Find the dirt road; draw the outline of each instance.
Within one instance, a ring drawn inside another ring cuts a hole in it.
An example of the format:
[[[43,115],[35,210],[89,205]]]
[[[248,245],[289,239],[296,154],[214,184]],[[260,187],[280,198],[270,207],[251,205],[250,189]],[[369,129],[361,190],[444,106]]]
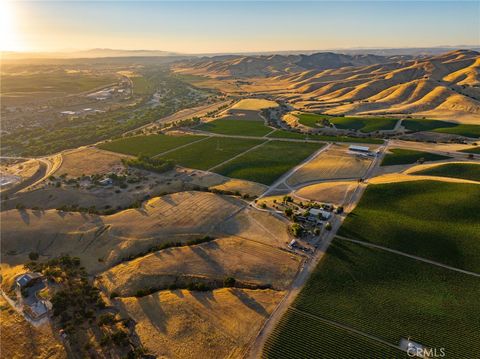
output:
[[[335,215],[331,221],[332,229],[322,238],[319,246],[312,257],[306,260],[298,274],[292,283],[288,293],[282,300],[266,321],[255,339],[250,345],[246,353],[245,357],[251,359],[260,358],[266,341],[281,319],[293,302],[303,287],[313,271],[324,256],[328,248],[348,213],[352,211],[358,203],[367,186],[365,182],[358,182],[357,186],[348,199],[344,206],[345,212],[341,215]],[[374,160],[367,171],[364,180],[368,179],[383,159],[384,153],[388,143],[379,148],[379,154]]]

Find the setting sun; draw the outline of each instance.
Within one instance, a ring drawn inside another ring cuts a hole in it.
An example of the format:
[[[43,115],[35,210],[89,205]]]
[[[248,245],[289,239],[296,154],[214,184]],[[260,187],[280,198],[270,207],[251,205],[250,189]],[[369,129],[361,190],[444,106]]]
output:
[[[19,51],[23,49],[17,35],[15,18],[15,14],[13,4],[11,1],[4,0],[0,0],[0,31],[1,35],[0,40],[0,50],[5,51]]]

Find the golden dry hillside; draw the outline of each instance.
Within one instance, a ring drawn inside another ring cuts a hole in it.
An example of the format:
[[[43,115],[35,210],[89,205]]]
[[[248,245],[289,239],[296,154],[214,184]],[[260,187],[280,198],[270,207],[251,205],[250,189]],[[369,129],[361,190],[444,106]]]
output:
[[[228,79],[249,78],[240,82],[242,91],[270,94],[276,98],[287,100],[299,109],[320,112],[335,115],[371,115],[414,114],[455,120],[466,123],[480,123],[480,55],[477,51],[457,50],[441,55],[415,58],[371,56],[360,59],[353,57],[348,58],[336,57],[290,56],[276,57],[257,57],[246,66],[240,67],[239,63],[246,63],[246,59],[214,59],[184,63],[176,66],[176,71],[214,77],[224,76]],[[255,66],[261,59],[264,67]]]
[[[109,293],[115,292],[122,296],[132,296],[139,290],[155,287],[167,287],[171,285],[183,286],[190,281],[212,282],[221,283],[227,277],[234,277],[238,282],[250,285],[270,285],[276,288],[286,289],[295,274],[299,265],[300,258],[281,249],[238,237],[228,237],[197,245],[166,249],[116,266],[102,274],[102,283]]]
[[[151,352],[160,358],[241,358],[249,342],[256,334],[263,322],[270,314],[285,293],[271,290],[250,290],[233,288],[229,289],[224,288],[210,292],[193,292],[185,290],[163,291],[141,298],[123,298],[119,300],[122,311],[136,322],[135,329],[143,345]]]
[[[11,265],[28,262],[28,254],[33,251],[39,253],[41,259],[47,259],[64,254],[68,254],[80,257],[87,270],[94,272],[104,269],[130,256],[145,252],[153,246],[174,242],[183,242],[202,237],[209,234],[219,237],[225,234],[266,242],[271,245],[283,245],[289,241],[286,223],[270,215],[251,208],[245,209],[245,202],[232,197],[203,192],[181,192],[154,198],[144,203],[141,208],[125,210],[112,215],[105,216],[74,212],[66,212],[54,210],[19,210],[15,209],[1,212],[2,262]]]

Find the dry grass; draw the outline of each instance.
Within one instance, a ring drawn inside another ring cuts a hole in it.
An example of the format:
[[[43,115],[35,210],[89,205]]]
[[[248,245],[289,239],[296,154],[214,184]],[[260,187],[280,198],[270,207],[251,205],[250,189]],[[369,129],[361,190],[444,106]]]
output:
[[[63,252],[80,257],[88,271],[98,271],[126,256],[144,251],[153,245],[173,241],[182,241],[203,236],[209,232],[217,225],[244,206],[244,202],[228,197],[202,192],[181,192],[174,194],[155,198],[144,204],[143,208],[125,210],[113,215],[107,216],[90,215],[72,212],[17,210],[2,211],[1,216],[2,226],[1,230],[2,240],[2,262],[10,264],[26,263],[30,251],[37,251],[42,258],[57,256]]]
[[[86,147],[70,151],[62,154],[63,160],[59,169],[55,172],[55,176],[64,174],[68,174],[69,177],[78,177],[83,175],[102,174],[111,172],[115,169],[120,169],[124,167],[121,162],[122,156],[113,153],[100,150],[96,148]]]
[[[426,151],[426,152],[431,151],[454,152],[466,149],[471,147],[471,145],[465,144],[457,144],[437,143],[417,142],[397,140],[391,140],[389,143],[389,148],[404,148],[413,150]]]
[[[357,185],[357,181],[342,181],[338,182],[329,182],[316,184],[304,187],[294,192],[294,196],[301,199],[305,199],[335,204],[336,205],[340,205],[344,204],[349,195],[354,191]]]
[[[9,175],[13,175],[23,178],[21,179],[26,179],[30,177],[38,170],[39,166],[38,160],[28,160],[12,165],[6,166],[2,165],[0,168],[0,174],[2,175],[6,174]]]
[[[392,174],[387,174],[371,178],[368,182],[371,184],[378,184],[399,182],[412,181],[429,180],[446,182],[459,183],[472,183],[477,184],[480,182],[468,180],[456,178],[419,175],[411,175],[404,173],[390,173]]]
[[[151,254],[116,266],[104,273],[101,281],[109,293],[116,292],[121,296],[132,296],[139,290],[154,288],[165,288],[172,284],[180,285],[195,279],[210,283],[222,283],[226,277],[234,277],[238,282],[253,285],[271,285],[277,289],[284,289],[289,285],[297,270],[300,262],[300,258],[285,251],[266,245],[236,237],[228,237],[193,246],[179,247],[162,250]]]
[[[274,107],[278,107],[278,103],[277,102],[264,99],[243,99],[230,108],[233,108],[231,109],[246,110],[261,110],[267,108]]]
[[[283,218],[275,216],[268,212],[260,211],[251,207],[247,207],[226,221],[219,222],[212,233],[218,236],[225,235],[237,236],[273,246],[284,248],[291,240],[288,230],[289,222]]]
[[[296,171],[286,182],[292,186],[298,186],[299,184],[306,183],[313,181],[331,179],[348,179],[359,178],[363,176],[370,165],[372,160],[358,157],[348,153],[348,146],[342,145],[333,145],[330,148]]]
[[[38,328],[33,327],[20,315],[10,307],[4,298],[0,295],[0,329],[1,333],[0,337],[1,357],[12,359],[34,358],[43,359],[59,359],[67,357],[62,344],[55,339],[52,329],[49,325],[44,325]]]
[[[234,192],[239,192],[242,194],[246,194],[259,196],[261,194],[267,189],[267,186],[254,182],[244,180],[234,179],[228,179],[227,181],[218,185],[212,186],[211,189],[215,189],[220,190]]]
[[[121,306],[126,313],[136,321],[136,331],[145,347],[160,358],[240,358],[247,346],[266,319],[285,293],[268,290],[221,289],[211,292],[191,292],[184,290],[159,292],[142,298],[128,298],[119,300]]]
[[[145,203],[142,208],[125,210],[109,216],[92,215],[73,212],[61,212],[54,210],[10,210],[1,212],[2,262],[12,265],[25,263],[28,259],[28,252],[35,251],[39,253],[42,260],[64,254],[78,255],[89,272],[99,272],[116,263],[121,259],[147,250],[154,245],[175,241],[185,241],[201,237],[207,234],[217,237],[228,236],[238,236],[271,245],[283,247],[290,239],[287,229],[288,224],[276,217],[252,208],[243,209],[246,203],[233,197],[217,195],[205,192],[181,192],[154,198]]]

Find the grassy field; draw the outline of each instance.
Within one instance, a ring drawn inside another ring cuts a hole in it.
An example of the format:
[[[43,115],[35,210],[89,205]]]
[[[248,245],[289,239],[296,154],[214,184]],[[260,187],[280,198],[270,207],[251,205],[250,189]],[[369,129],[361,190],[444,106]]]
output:
[[[459,151],[461,152],[476,154],[480,154],[480,146],[478,147],[474,147],[467,149]]]
[[[332,123],[339,129],[351,129],[358,130],[362,132],[367,133],[373,132],[381,130],[393,130],[398,120],[397,119],[379,118],[367,118],[345,117],[335,117],[328,120]]]
[[[346,359],[373,358],[408,358],[407,354],[381,343],[327,323],[319,319],[304,313],[289,309],[267,341],[264,350],[262,358],[277,358],[281,359],[286,358],[310,358],[335,359],[339,358]]]
[[[480,280],[476,277],[456,272],[395,254],[336,239],[328,250],[326,258],[319,264],[295,301],[293,307],[307,313],[342,324],[384,340],[397,346],[401,338],[408,338],[432,348],[444,347],[447,354],[446,358],[473,358],[480,350],[480,342],[477,335],[480,330],[480,312],[478,308],[478,291]],[[283,330],[288,334],[296,333],[296,325]]]
[[[446,159],[450,157],[420,151],[405,149],[388,149],[392,153],[387,153],[382,162],[380,166],[400,165],[407,164],[411,164],[415,163],[421,159],[425,161],[434,161]]]
[[[272,129],[265,126],[263,122],[257,121],[248,120],[230,119],[221,119],[210,122],[202,124],[195,129],[220,134],[229,135],[233,135],[252,136],[261,137],[272,131]]]
[[[415,120],[411,119],[409,120],[403,120],[402,125],[408,130],[416,132],[427,131],[431,131],[435,132],[452,134],[475,138],[480,137],[480,126],[478,125],[458,124],[450,122],[434,120]]]
[[[323,127],[321,124],[322,120],[327,119],[331,118],[330,117],[326,115],[322,115],[311,113],[302,113],[295,116],[297,117],[299,123],[305,126],[315,128],[319,127]]]
[[[450,164],[444,164],[416,172],[413,174],[420,175],[428,175],[433,176],[448,177],[459,178],[476,181],[480,181],[480,165],[471,163],[452,163]]]
[[[148,136],[142,136],[128,137],[101,144],[98,147],[105,150],[132,155],[138,155],[142,154],[148,156],[153,156],[175,148],[198,140],[202,138],[198,136],[178,136],[156,135],[150,135]]]
[[[164,159],[171,159],[181,166],[205,170],[221,163],[243,152],[256,145],[260,144],[263,141],[259,139],[245,139],[218,137],[212,137],[205,140],[171,152],[164,156]]]
[[[339,233],[348,237],[385,246],[433,260],[462,269],[480,272],[480,200],[480,186],[473,184],[450,183],[437,181],[414,181],[375,185],[370,185],[356,208],[346,219]]]
[[[314,128],[323,127],[321,124],[322,120],[326,120],[333,124],[340,129],[345,129],[358,130],[365,133],[374,132],[380,130],[392,130],[395,126],[397,119],[380,118],[341,117],[336,117],[324,115],[303,113],[298,115],[299,123],[305,126]]]
[[[230,177],[248,180],[270,185],[280,176],[291,168],[299,163],[317,150],[321,148],[324,144],[308,143],[302,143],[302,144],[290,142],[272,141],[218,168],[215,172]]]
[[[296,132],[289,131],[285,130],[277,130],[266,137],[272,138],[305,139],[321,141],[336,142],[361,143],[382,144],[384,140],[372,138],[360,138],[345,136],[337,136],[315,135],[308,135]]]
[[[268,135],[267,137],[274,138],[278,138],[297,139],[305,139],[306,137],[306,135],[301,133],[284,130],[276,130],[276,131]]]

